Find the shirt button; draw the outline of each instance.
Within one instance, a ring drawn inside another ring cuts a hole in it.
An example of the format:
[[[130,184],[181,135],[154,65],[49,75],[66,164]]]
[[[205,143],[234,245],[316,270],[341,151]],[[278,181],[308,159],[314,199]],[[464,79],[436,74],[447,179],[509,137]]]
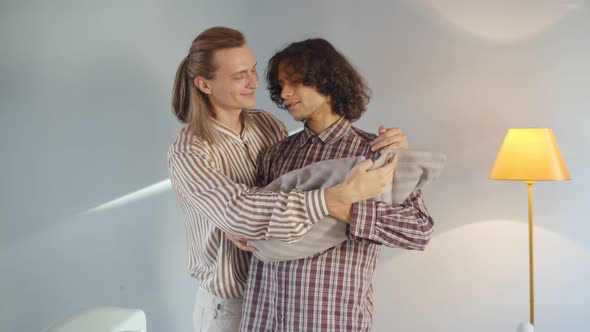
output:
[[[281,319],[283,315],[280,313],[278,313],[277,316],[277,318]]]

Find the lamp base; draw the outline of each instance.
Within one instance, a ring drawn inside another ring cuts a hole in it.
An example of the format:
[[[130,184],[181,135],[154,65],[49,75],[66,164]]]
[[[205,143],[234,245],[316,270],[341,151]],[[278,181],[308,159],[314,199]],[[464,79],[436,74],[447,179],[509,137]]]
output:
[[[517,332],[534,332],[534,326],[527,322],[525,323],[521,323],[518,325]]]

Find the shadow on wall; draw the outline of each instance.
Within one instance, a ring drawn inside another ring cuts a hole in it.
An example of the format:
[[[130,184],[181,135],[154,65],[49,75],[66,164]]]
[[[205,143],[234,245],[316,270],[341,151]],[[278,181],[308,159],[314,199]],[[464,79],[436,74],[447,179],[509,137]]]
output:
[[[164,195],[155,196],[114,209],[73,217],[49,229],[35,233],[0,252],[3,273],[0,277],[0,291],[4,299],[0,303],[0,331],[37,331],[81,309],[101,305],[110,305],[143,309],[148,317],[148,323],[153,331],[185,331],[189,328],[195,283],[186,270],[187,260],[183,216],[173,194],[169,192]]]
[[[571,12],[581,7],[580,1],[573,0],[569,1],[558,0],[538,1],[525,0],[511,1],[499,1],[495,0],[477,1],[454,0],[450,1],[424,0],[422,2],[447,22],[464,31],[479,38],[496,43],[514,43],[531,38],[549,29],[558,23]]]
[[[149,197],[163,193],[169,190],[172,190],[171,183],[169,179],[164,179],[153,184],[145,187],[133,192],[124,195],[119,197],[100,205],[83,212],[79,215],[87,215],[98,212],[105,211],[115,208],[137,201],[145,199]],[[304,128],[299,128],[289,132],[289,136],[294,134],[302,130]]]
[[[516,331],[517,324],[528,320],[529,301],[528,294],[528,227],[525,222],[504,220],[489,220],[476,222],[435,235],[425,253],[384,248],[375,279],[375,331],[399,330],[408,332],[429,331]],[[586,284],[590,277],[590,253],[587,248],[558,234],[535,226],[535,286],[537,327],[545,331],[579,331],[587,315],[586,303],[590,297],[590,291]]]

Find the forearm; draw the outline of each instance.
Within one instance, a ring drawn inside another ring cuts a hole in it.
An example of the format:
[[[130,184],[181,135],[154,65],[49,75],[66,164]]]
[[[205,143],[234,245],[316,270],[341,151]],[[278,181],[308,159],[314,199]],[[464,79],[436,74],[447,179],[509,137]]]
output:
[[[323,190],[306,191],[292,190],[288,192],[254,192],[247,190],[237,195],[227,203],[217,201],[215,205],[221,205],[215,210],[224,212],[223,216],[216,218],[220,228],[226,228],[227,232],[246,238],[260,240],[274,238],[287,242],[296,241],[305,235],[312,225],[328,215],[328,211],[325,201],[325,195]],[[211,216],[212,220],[217,216]]]
[[[272,237],[287,241],[293,241],[302,237],[311,226],[329,213],[327,207],[323,190],[302,191],[298,190],[292,190],[288,192],[262,192],[234,182],[205,164],[196,158],[191,159],[191,167],[183,167],[186,163],[179,156],[170,164],[170,174],[173,187],[182,202],[185,213],[198,213],[221,230],[234,235],[250,239],[267,239]]]
[[[344,191],[343,186],[344,185],[340,184],[333,187],[329,188],[325,190],[326,203],[329,211],[329,214],[335,218],[346,223],[350,223],[352,202],[347,199],[345,189]]]
[[[411,194],[402,205],[393,205],[382,202],[370,201],[365,201],[354,204],[351,210],[351,221],[349,232],[352,239],[361,241],[368,240],[391,247],[396,247],[417,250],[424,250],[430,239],[433,227],[433,220],[425,207],[421,192],[418,191]]]

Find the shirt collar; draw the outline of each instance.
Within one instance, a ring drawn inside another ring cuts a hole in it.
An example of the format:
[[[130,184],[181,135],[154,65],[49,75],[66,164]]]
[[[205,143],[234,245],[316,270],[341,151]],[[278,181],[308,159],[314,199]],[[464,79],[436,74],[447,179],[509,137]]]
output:
[[[321,133],[317,135],[310,130],[306,125],[300,137],[299,143],[300,147],[304,145],[313,137],[317,137],[322,143],[327,144],[332,144],[336,142],[346,134],[350,131],[351,125],[350,121],[342,117],[341,118]]]
[[[221,133],[231,138],[242,141],[246,136],[246,135],[249,130],[249,118],[245,112],[246,111],[242,111],[241,116],[242,123],[243,125],[243,129],[241,135],[236,133],[228,127],[215,119],[216,118],[210,117],[210,118],[214,127]]]

